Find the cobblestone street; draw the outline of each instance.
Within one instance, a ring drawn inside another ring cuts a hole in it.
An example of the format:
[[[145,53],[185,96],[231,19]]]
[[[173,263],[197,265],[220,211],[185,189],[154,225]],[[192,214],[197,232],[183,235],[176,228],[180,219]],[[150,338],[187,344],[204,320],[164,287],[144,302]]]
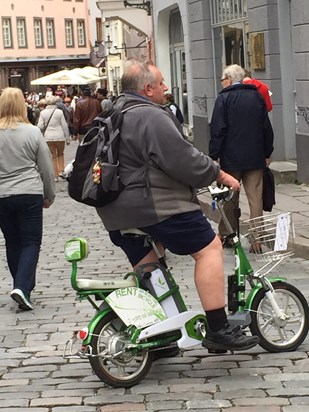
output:
[[[119,278],[130,269],[127,260],[120,250],[112,245],[94,209],[77,203],[68,197],[66,181],[57,183],[57,198],[51,208],[44,211],[44,235],[37,275],[37,286],[32,297],[35,308],[32,312],[20,312],[9,296],[12,289],[11,279],[6,265],[4,242],[0,236],[0,300],[2,327],[0,334],[0,411],[5,412],[124,412],[133,411],[172,412],[188,410],[198,412],[206,411],[211,412],[304,412],[309,409],[309,339],[295,352],[274,354],[267,353],[259,346],[246,352],[219,356],[209,355],[201,346],[191,349],[174,358],[160,360],[154,363],[150,372],[140,384],[128,390],[108,388],[94,375],[88,361],[65,361],[62,356],[65,342],[71,337],[73,332],[86,325],[94,311],[89,303],[75,301],[75,293],[70,286],[70,275],[71,265],[65,261],[63,251],[65,241],[74,236],[85,237],[90,243],[90,256],[81,265],[81,272],[100,273],[100,279]],[[200,309],[193,279],[193,260],[188,257],[178,257],[168,253],[167,258],[187,304],[190,308]],[[298,287],[308,299],[309,293],[309,261],[299,258],[289,258],[278,267],[275,273],[287,277],[287,281]],[[225,250],[226,274],[232,274],[234,259],[230,250]],[[75,146],[73,142],[67,154],[69,159]]]

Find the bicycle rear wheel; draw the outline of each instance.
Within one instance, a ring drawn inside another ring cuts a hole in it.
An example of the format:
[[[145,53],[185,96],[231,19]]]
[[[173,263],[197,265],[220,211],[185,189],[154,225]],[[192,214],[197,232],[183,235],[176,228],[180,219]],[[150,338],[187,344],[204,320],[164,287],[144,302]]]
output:
[[[126,327],[120,318],[114,312],[110,312],[100,320],[96,327],[90,344],[92,348],[93,355],[97,355],[105,351],[110,355],[115,355],[115,357],[111,357],[97,356],[88,358],[93,370],[100,379],[108,385],[117,388],[121,387],[125,388],[129,388],[137,384],[145,378],[151,367],[153,360],[153,353],[148,351],[133,352],[127,351],[121,353],[129,338],[126,333]]]
[[[301,292],[295,287],[285,282],[274,282],[272,285],[275,291],[275,298],[277,303],[286,316],[285,320],[280,319],[276,316],[270,303],[265,294],[265,290],[261,289],[256,295],[253,300],[251,308],[251,320],[250,328],[252,335],[257,335],[260,339],[260,346],[270,352],[277,352],[292,351],[297,349],[307,336],[309,328],[309,310],[307,301]]]

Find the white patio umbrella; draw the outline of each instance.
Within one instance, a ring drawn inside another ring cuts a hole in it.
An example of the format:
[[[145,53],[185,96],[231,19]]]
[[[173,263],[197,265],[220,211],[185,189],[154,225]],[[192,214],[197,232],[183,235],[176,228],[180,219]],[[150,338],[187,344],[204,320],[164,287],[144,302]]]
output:
[[[99,69],[96,67],[88,66],[84,66],[86,67],[73,69],[77,74],[84,76],[97,77],[101,77],[99,73]]]
[[[74,69],[70,70],[66,69],[67,70],[62,70],[40,78],[31,81],[31,85],[82,85],[94,83],[99,82],[102,78],[98,75],[96,76],[92,75],[80,74]]]
[[[99,69],[94,67],[88,66],[85,67],[81,68],[76,68],[71,70],[71,72],[85,79],[90,82],[93,82],[94,79],[96,83],[104,78],[99,75]]]

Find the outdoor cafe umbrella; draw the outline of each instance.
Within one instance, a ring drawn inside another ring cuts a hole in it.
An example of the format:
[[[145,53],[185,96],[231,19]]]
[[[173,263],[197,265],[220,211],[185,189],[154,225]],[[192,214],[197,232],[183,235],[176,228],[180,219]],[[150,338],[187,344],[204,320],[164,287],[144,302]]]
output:
[[[80,73],[74,69],[70,70],[66,69],[42,77],[31,81],[31,85],[82,85],[94,83],[101,81],[102,78],[93,74],[86,74],[86,72],[82,72]]]

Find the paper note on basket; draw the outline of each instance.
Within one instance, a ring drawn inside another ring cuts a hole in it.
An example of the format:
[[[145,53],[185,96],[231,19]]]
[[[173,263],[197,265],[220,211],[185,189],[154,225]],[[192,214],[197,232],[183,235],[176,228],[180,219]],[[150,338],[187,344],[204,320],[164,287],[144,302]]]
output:
[[[281,214],[277,216],[276,235],[274,249],[274,251],[282,251],[287,250],[288,245],[289,233],[290,225],[291,221],[291,217],[290,213],[284,213],[286,214]]]

